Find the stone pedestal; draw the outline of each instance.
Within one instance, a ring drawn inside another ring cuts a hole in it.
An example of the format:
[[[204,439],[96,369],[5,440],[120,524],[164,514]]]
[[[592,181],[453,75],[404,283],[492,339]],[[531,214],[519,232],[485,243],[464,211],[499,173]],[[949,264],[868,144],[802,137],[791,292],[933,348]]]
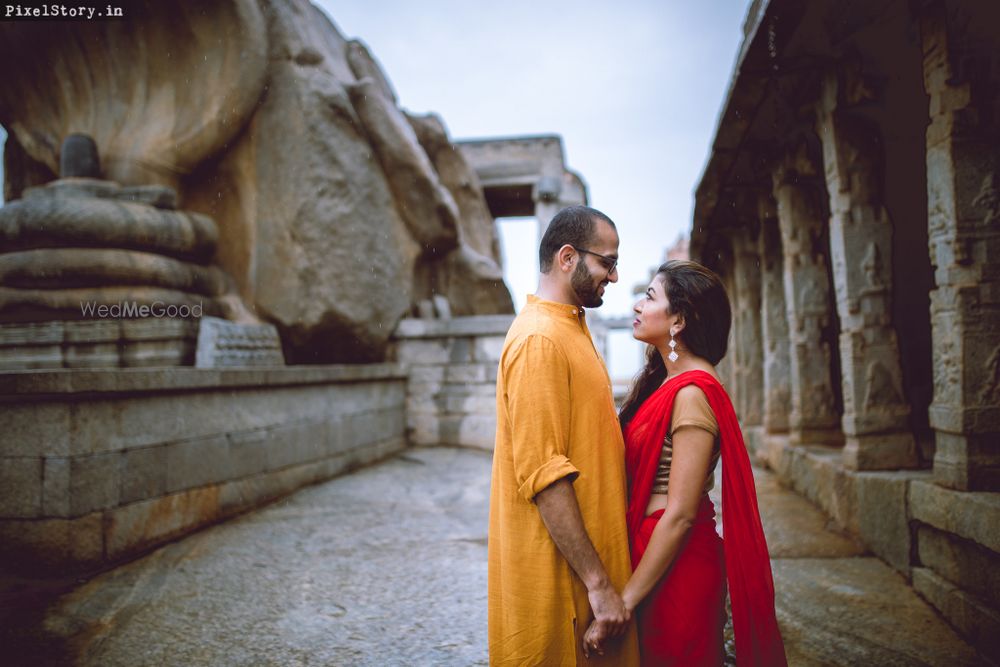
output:
[[[761,288],[761,332],[763,344],[763,425],[766,433],[786,433],[789,427],[788,408],[790,400],[790,369],[788,323],[783,281],[783,264],[780,233],[774,201],[768,196],[762,196],[759,201],[758,212],[761,228],[759,236],[760,276]]]
[[[822,186],[818,179],[818,171],[803,145],[799,150],[789,153],[773,174],[773,183],[784,258],[784,285],[790,344],[791,397],[790,434],[793,443],[833,444],[841,442],[840,417],[837,412],[831,373],[831,353],[823,335],[832,320],[826,249],[828,245],[821,201]]]
[[[735,390],[740,419],[744,427],[762,425],[762,390],[764,386],[761,323],[761,273],[757,239],[752,230],[740,229],[732,234],[734,269],[734,346],[733,350]]]
[[[892,223],[882,201],[880,139],[877,129],[869,122],[849,115],[846,109],[850,91],[864,90],[864,86],[842,86],[836,73],[831,73],[825,80],[818,112],[817,131],[821,138],[830,210],[830,247],[837,309],[840,321],[840,351],[844,408],[842,423],[845,438],[844,463],[851,469],[873,470],[917,467],[918,459],[914,437],[909,428],[910,407],[903,393],[899,351],[896,334],[891,322],[892,258]]]
[[[995,56],[979,33],[986,28],[968,16],[955,16],[956,8],[937,2],[923,12],[921,27],[925,87],[930,96],[931,123],[927,131],[928,210],[929,242],[936,287],[931,293],[932,349],[934,364],[934,398],[929,410],[930,424],[936,430],[935,481],[944,486],[961,490],[1000,490],[1000,150],[997,73],[988,66]],[[961,29],[967,34],[951,42],[948,31]]]

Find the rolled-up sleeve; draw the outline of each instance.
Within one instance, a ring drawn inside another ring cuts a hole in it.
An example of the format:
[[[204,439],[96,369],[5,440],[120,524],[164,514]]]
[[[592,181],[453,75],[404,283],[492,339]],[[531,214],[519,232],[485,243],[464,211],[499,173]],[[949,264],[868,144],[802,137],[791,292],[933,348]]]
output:
[[[570,421],[571,417],[569,364],[563,352],[549,339],[540,334],[527,337],[506,359],[505,367],[507,402],[511,427],[513,461],[519,495],[531,502],[538,493],[556,481],[568,477],[572,482],[580,473],[569,457]]]

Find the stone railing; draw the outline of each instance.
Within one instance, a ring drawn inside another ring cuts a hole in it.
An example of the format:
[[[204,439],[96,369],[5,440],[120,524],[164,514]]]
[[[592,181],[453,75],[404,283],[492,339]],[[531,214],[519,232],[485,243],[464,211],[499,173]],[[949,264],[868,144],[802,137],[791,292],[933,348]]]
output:
[[[492,451],[496,430],[495,387],[499,359],[506,333],[513,320],[514,315],[493,315],[438,320],[418,319],[403,320],[394,334],[392,343],[394,360],[407,368],[409,376],[407,388],[407,432],[411,444],[468,446]]]
[[[406,370],[392,363],[360,366],[323,366],[225,370],[184,368],[20,371],[0,373],[0,536],[0,561],[11,569],[53,571],[105,567],[207,525],[405,448]]]

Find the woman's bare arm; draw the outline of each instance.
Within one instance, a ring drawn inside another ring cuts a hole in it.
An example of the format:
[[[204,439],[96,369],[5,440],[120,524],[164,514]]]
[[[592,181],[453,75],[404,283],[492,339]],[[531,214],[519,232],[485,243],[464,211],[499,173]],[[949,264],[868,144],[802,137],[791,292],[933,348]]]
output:
[[[696,517],[711,463],[715,436],[707,430],[696,426],[682,426],[674,431],[672,460],[668,483],[667,507],[654,529],[647,547],[640,562],[622,593],[626,608],[631,612],[655,586],[677,556]]]

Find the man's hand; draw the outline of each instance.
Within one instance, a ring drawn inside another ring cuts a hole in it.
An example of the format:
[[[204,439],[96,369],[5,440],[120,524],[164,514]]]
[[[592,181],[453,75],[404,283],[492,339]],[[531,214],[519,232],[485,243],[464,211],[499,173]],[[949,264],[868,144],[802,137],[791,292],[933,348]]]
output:
[[[611,585],[607,585],[588,591],[589,601],[595,617],[585,633],[583,644],[584,655],[589,659],[591,651],[603,656],[603,646],[605,641],[619,637],[623,635],[631,619],[631,613],[625,605],[621,597]]]
[[[609,584],[605,584],[588,591],[589,601],[594,614],[595,622],[604,625],[609,638],[619,637],[624,633],[631,616],[630,612],[626,609],[624,602],[614,587]]]
[[[583,650],[585,657],[589,659],[592,652],[602,656],[604,655],[603,644],[605,637],[603,629],[604,626],[596,621],[593,621],[588,628],[584,636],[583,643]]]

